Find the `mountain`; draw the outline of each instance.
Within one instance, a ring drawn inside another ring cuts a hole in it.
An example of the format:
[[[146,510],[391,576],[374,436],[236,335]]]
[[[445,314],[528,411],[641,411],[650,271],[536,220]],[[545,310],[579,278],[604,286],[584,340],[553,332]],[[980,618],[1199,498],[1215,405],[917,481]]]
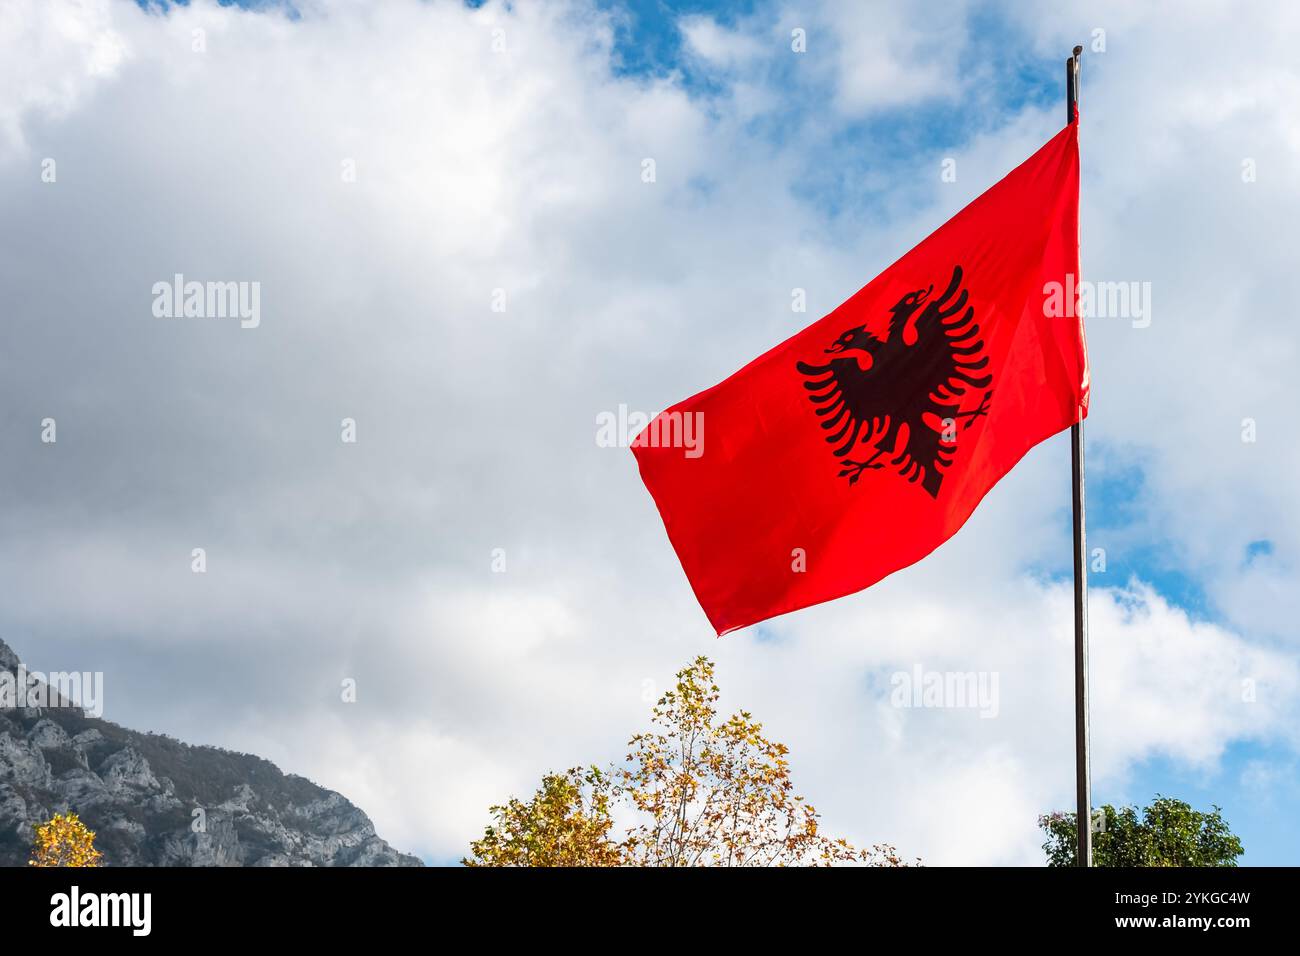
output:
[[[12,692],[0,698],[0,866],[26,866],[33,838],[33,826],[60,812],[75,812],[97,834],[96,845],[111,866],[422,866],[419,858],[397,852],[378,836],[366,815],[342,796],[280,769],[260,757],[208,747],[188,745],[166,736],[129,730],[108,721],[89,716],[47,687],[52,706],[9,706],[33,701],[12,696],[20,659],[0,640],[0,679]]]

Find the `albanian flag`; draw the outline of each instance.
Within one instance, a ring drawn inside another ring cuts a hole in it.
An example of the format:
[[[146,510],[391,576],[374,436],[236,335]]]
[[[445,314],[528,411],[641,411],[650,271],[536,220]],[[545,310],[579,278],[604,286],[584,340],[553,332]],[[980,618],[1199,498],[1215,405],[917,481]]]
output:
[[[632,443],[640,470],[695,594],[718,634],[855,592],[923,558],[958,531],[985,495],[1034,445],[1078,422],[1088,411],[1088,371],[1082,323],[1072,300],[1078,279],[1078,120],[836,309],[717,385],[660,413]],[[704,441],[685,450],[671,439],[685,423],[702,425]]]

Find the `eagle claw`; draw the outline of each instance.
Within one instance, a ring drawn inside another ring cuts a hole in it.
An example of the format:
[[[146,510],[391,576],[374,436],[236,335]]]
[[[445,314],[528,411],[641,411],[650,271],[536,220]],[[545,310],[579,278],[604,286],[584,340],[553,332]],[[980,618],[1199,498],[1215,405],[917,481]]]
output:
[[[850,485],[854,484],[865,470],[876,470],[884,467],[884,463],[875,463],[874,459],[862,462],[852,461],[851,460],[842,462],[845,467],[839,473],[840,477],[848,477]]]
[[[990,389],[983,397],[979,406],[972,411],[962,412],[957,412],[957,417],[966,418],[963,428],[968,429],[972,426],[977,418],[982,417],[986,417],[990,407],[992,391]]]

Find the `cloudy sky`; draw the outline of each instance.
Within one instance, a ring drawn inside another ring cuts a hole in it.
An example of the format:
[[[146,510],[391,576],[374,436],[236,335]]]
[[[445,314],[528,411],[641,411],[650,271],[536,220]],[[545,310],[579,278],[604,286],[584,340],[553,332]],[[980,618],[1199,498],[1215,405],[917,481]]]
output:
[[[253,8],[75,0],[9,0],[0,9],[0,633],[33,667],[104,671],[107,718],[259,755],[351,797],[390,842],[436,863],[458,860],[495,801],[531,790],[544,770],[616,757],[674,671],[700,652],[716,659],[726,706],[750,708],[792,750],[795,779],[833,832],[939,863],[1041,863],[1036,814],[1073,807],[1073,749],[1068,438],[1046,441],[994,490],[964,529],[930,558],[861,594],[717,639],[694,599],[628,451],[596,444],[596,417],[621,405],[651,413],[716,382],[847,297],[1061,128],[1064,57],[1082,43],[1082,259],[1085,278],[1151,284],[1150,325],[1098,317],[1088,327],[1094,386],[1087,432],[1090,544],[1107,552],[1091,593],[1094,803],[1148,802],[1157,792],[1221,807],[1256,865],[1298,861],[1300,528],[1290,366],[1297,360],[1293,234],[1300,217],[1300,95],[1294,3],[1170,3],[866,2],[455,2],[315,0]],[[999,674],[999,713],[892,708],[889,676],[915,668]],[[156,317],[153,288],[175,276],[260,284],[260,321]],[[808,313],[791,312],[793,288],[806,289]]]

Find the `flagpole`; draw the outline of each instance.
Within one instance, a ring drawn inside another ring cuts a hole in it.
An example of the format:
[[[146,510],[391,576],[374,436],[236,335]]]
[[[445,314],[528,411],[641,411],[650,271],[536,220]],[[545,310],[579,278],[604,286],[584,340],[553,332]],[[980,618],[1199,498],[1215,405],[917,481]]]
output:
[[[1092,867],[1090,791],[1088,681],[1087,588],[1084,476],[1084,445],[1083,422],[1081,418],[1071,429],[1072,497],[1074,565],[1074,636],[1076,787],[1077,809],[1076,822],[1077,838],[1076,861],[1079,866]],[[1066,62],[1066,90],[1067,124],[1075,121],[1082,46],[1075,46],[1072,55]]]

